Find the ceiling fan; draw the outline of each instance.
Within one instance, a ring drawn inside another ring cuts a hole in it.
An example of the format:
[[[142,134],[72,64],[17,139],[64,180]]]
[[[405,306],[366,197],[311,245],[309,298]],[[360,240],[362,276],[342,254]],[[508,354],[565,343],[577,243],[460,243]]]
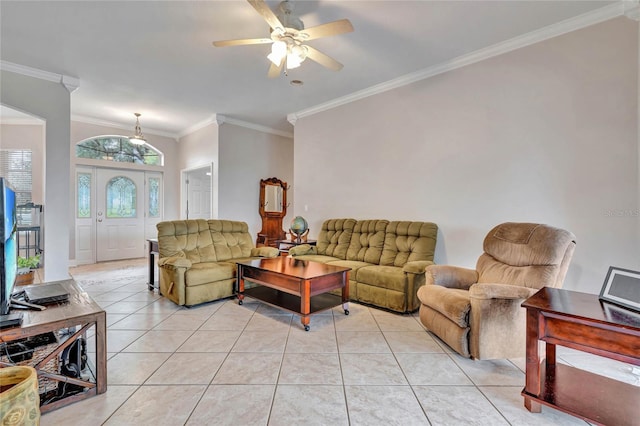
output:
[[[333,71],[338,71],[344,67],[341,63],[305,43],[310,40],[352,32],[353,27],[349,20],[343,19],[305,29],[302,20],[293,14],[293,5],[287,0],[282,1],[278,8],[280,12],[276,15],[263,0],[247,0],[271,27],[271,38],[244,39],[217,41],[212,44],[217,47],[260,44],[272,44],[271,53],[266,57],[272,62],[267,75],[271,78],[277,77],[284,68],[285,75],[287,70],[299,67],[304,60],[308,58]]]

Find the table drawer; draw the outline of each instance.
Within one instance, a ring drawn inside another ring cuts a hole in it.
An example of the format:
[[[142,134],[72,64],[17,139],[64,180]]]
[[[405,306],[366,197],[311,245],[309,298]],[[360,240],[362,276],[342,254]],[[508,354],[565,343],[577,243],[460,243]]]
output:
[[[604,351],[637,359],[640,363],[640,335],[636,331],[610,327],[606,324],[590,321],[579,321],[575,319],[566,319],[547,313],[541,313],[545,318],[542,324],[541,340],[547,341],[569,347],[579,347],[583,350],[587,348],[594,349],[588,352],[596,353]]]

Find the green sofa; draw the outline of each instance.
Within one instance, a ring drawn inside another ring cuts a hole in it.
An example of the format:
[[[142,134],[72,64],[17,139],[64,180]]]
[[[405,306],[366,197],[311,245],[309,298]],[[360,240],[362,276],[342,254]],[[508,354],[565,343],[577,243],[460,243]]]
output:
[[[160,293],[177,304],[189,306],[233,296],[237,270],[236,263],[262,257],[275,257],[279,255],[278,249],[270,247],[255,247],[246,223],[237,221],[221,220],[200,220],[182,220],[161,222],[157,224],[159,256],[158,260],[160,287]]]
[[[425,284],[425,267],[434,264],[433,260],[437,237],[437,225],[429,222],[420,222],[377,220],[329,219],[324,222],[318,237],[316,246],[302,245],[289,249],[289,254],[299,259],[315,261],[351,268],[349,288],[351,300],[403,313],[416,311],[420,305],[417,295],[417,289]]]

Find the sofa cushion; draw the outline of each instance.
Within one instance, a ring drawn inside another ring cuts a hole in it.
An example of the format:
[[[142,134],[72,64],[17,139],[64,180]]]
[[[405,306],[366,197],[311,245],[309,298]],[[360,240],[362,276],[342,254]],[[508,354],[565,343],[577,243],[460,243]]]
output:
[[[207,220],[216,255],[218,261],[225,261],[234,258],[247,257],[251,257],[251,249],[254,247],[253,240],[248,231],[248,226],[245,222],[225,220]]]
[[[330,219],[323,222],[322,227],[319,233],[316,245],[318,254],[327,256],[331,256],[340,259],[346,259],[347,250],[348,250],[353,230],[356,223],[355,219]]]
[[[160,222],[157,226],[160,258],[166,257],[183,256],[194,263],[205,262],[213,262],[217,260],[208,224],[206,220],[182,220],[174,221]]]
[[[388,220],[359,220],[354,227],[346,257],[347,260],[365,262],[373,264],[379,264],[384,244],[385,232],[389,222]]]
[[[237,267],[235,263],[221,262],[208,262],[202,263],[193,264],[191,268],[186,271],[185,278],[185,284],[187,287],[200,285],[223,280],[235,278]]]
[[[406,288],[406,275],[400,267],[374,265],[360,268],[358,271],[358,281],[365,284],[397,291],[404,292]]]
[[[327,262],[332,265],[343,267],[351,268],[350,275],[350,281],[354,281],[358,280],[358,272],[361,268],[369,266],[374,266],[370,263],[357,261],[345,260],[336,260],[338,261],[333,261]]]
[[[406,262],[411,261],[424,260],[433,261],[437,236],[437,227],[434,223],[424,222],[394,221],[387,226],[384,243],[384,247],[380,261],[380,265],[397,266],[402,267]]]
[[[418,289],[417,295],[423,305],[425,305],[438,312],[453,322],[459,327],[465,328],[469,326],[470,296],[469,291],[461,289],[456,289],[448,288],[437,285],[426,285]]]

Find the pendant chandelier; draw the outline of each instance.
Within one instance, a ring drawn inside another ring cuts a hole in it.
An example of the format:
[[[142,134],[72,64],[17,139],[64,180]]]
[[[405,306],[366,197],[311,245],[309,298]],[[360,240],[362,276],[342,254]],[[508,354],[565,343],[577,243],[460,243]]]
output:
[[[133,113],[136,117],[135,133],[134,135],[129,137],[129,141],[133,144],[138,145],[142,145],[146,143],[146,139],[142,133],[139,122],[139,117],[142,115],[139,113]]]

